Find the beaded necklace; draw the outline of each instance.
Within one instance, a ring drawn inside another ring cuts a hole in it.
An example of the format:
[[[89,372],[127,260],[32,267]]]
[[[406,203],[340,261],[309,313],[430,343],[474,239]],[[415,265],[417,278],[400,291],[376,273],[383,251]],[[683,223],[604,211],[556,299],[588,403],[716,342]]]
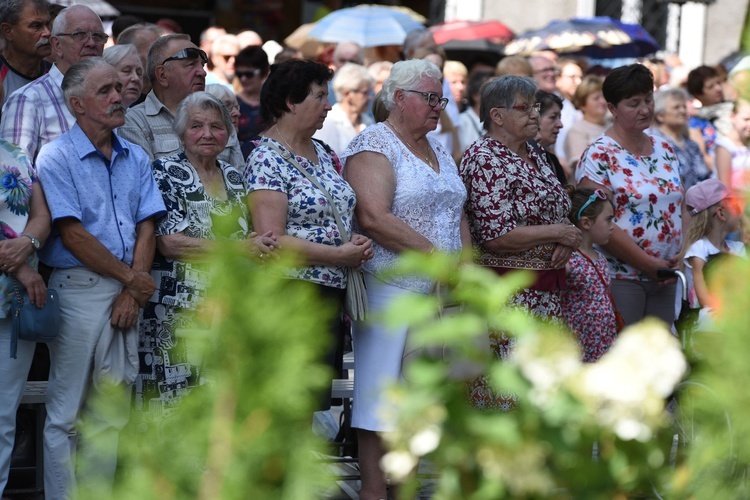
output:
[[[387,125],[392,129],[397,136],[407,147],[407,148],[419,158],[429,165],[429,167],[435,170],[433,163],[429,156],[429,153],[425,155],[419,152],[396,128],[389,120],[386,120]],[[432,151],[430,147],[428,142],[428,148]]]

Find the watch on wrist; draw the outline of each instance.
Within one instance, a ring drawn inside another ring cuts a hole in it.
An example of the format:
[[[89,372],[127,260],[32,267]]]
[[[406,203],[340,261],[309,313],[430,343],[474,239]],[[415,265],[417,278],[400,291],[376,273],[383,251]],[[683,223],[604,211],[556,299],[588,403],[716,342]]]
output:
[[[20,237],[21,236],[24,236],[29,238],[35,250],[39,250],[41,245],[39,240],[35,237],[29,234],[25,233],[21,233]]]

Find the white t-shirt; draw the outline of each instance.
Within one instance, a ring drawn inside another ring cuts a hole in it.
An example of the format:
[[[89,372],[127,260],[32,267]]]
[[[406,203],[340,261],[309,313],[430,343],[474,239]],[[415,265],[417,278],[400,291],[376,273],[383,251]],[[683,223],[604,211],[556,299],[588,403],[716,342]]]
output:
[[[686,253],[684,259],[686,277],[688,289],[688,298],[691,308],[698,308],[702,306],[698,301],[695,293],[692,267],[689,262],[688,258],[696,257],[707,263],[710,256],[720,254],[721,250],[717,249],[705,236],[703,238],[693,243]],[[729,249],[729,253],[742,257],[746,257],[746,250],[742,242],[726,240],[725,243]]]

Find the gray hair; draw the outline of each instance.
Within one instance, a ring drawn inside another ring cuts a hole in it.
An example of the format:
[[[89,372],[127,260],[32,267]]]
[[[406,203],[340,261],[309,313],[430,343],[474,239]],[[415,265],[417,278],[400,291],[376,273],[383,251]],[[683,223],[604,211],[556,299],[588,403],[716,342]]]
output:
[[[176,112],[173,127],[176,134],[184,144],[183,138],[187,128],[188,122],[191,112],[196,109],[203,110],[215,110],[219,113],[228,135],[234,131],[229,112],[221,101],[216,97],[210,93],[205,91],[199,91],[191,94],[184,98],[180,103]]]
[[[403,53],[407,60],[413,57],[413,53],[419,48],[429,45],[436,46],[432,32],[425,28],[418,28],[408,32],[403,43]],[[432,43],[426,44],[427,41],[431,41]]]
[[[442,85],[442,74],[435,64],[426,60],[414,59],[405,61],[400,61],[394,64],[388,79],[384,82],[382,90],[384,94],[384,106],[389,112],[395,104],[394,97],[396,90],[400,89],[411,90],[425,79],[430,77]]]
[[[48,12],[50,4],[47,0],[2,0],[0,3],[0,22],[7,23],[12,26],[16,26],[20,21],[20,14],[26,6],[33,6],[37,11]]]
[[[117,45],[134,44],[138,33],[142,31],[150,31],[160,37],[164,35],[164,29],[155,24],[149,23],[141,23],[130,26],[121,32],[117,39]]]
[[[102,58],[98,57],[86,58],[72,65],[66,72],[61,85],[65,103],[73,115],[76,115],[71,104],[71,99],[74,97],[80,98],[85,94],[86,88],[86,80],[90,72],[98,68],[106,66],[115,70],[112,66]]]
[[[124,58],[129,55],[135,56],[140,64],[140,57],[135,46],[131,44],[117,44],[104,49],[102,57],[105,61],[113,66],[115,66]]]
[[[71,13],[74,17],[70,20],[75,20],[75,12],[82,10],[88,10],[93,14],[101,21],[99,17],[92,9],[87,6],[78,4],[62,9],[52,23],[51,34],[53,36],[67,32],[68,28],[68,18]]]
[[[688,97],[687,93],[681,88],[669,88],[667,89],[659,90],[654,93],[654,115],[658,115],[666,111],[667,101],[669,99],[676,99],[686,103]]]
[[[335,94],[338,101],[342,100],[344,96],[344,91],[349,90],[356,90],[363,82],[367,82],[371,87],[374,82],[373,78],[365,67],[361,65],[352,63],[346,63],[336,72],[332,83]]]
[[[147,75],[153,86],[156,81],[155,72],[157,66],[161,65],[163,60],[170,56],[166,53],[169,43],[175,40],[185,40],[190,41],[189,35],[185,34],[170,34],[157,39],[149,49],[147,60]]]
[[[205,91],[212,95],[218,99],[223,102],[225,99],[229,99],[233,100],[236,99],[235,94],[224,85],[222,84],[210,84],[205,86]]]
[[[510,75],[506,75],[488,80],[481,89],[479,117],[486,130],[489,130],[489,125],[492,121],[490,114],[491,109],[500,107],[507,108],[513,106],[517,99],[535,99],[535,94],[537,89],[537,85],[531,77],[525,77]]]

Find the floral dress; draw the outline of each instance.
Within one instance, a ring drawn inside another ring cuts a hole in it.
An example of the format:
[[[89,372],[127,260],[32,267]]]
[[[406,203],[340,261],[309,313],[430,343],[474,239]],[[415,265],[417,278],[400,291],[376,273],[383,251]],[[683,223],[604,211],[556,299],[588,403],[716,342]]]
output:
[[[679,164],[683,188],[686,192],[691,187],[696,184],[711,177],[712,173],[707,167],[703,156],[697,143],[685,134],[682,138],[683,144],[681,145],[671,137],[662,131],[657,127],[653,127],[649,130],[654,136],[660,140],[665,140],[670,146],[676,154]]]
[[[158,289],[144,308],[139,324],[139,348],[140,369],[134,386],[133,419],[137,429],[143,431],[156,424],[160,425],[160,434],[166,437],[166,420],[179,402],[195,387],[205,382],[199,357],[200,349],[191,348],[190,341],[176,332],[193,327],[193,311],[201,305],[210,284],[209,270],[205,264],[170,259],[156,252],[151,272]],[[181,233],[189,237],[212,240],[237,241],[247,239],[250,231],[245,187],[240,173],[227,163],[218,160],[217,165],[222,171],[227,200],[214,198],[206,192],[197,173],[183,152],[154,160],[153,172],[167,209],[167,215],[156,223],[156,237]]]
[[[578,342],[582,349],[582,362],[594,362],[607,352],[617,336],[615,313],[609,298],[609,291],[610,281],[607,262],[604,256],[600,254],[598,259],[592,262],[577,251],[572,254],[568,264],[569,271],[567,279],[567,287],[562,296],[562,306],[563,316],[569,327],[576,335]]]
[[[480,252],[479,263],[486,267],[508,269],[526,269],[554,274],[557,270],[551,269],[551,260],[555,244],[545,244],[517,252],[495,253],[483,244],[508,233],[517,227],[565,223],[571,207],[570,198],[545,159],[530,144],[526,144],[528,155],[535,160],[539,168],[535,169],[496,139],[486,136],[477,140],[464,154],[459,171],[467,189],[466,215],[469,221],[472,237]],[[562,319],[560,288],[553,283],[550,287],[520,290],[511,300],[511,305],[522,307],[535,316],[546,319]],[[483,376],[472,383],[470,398],[474,406],[480,409],[496,409],[506,411],[515,407],[515,396],[511,394],[495,394]],[[496,355],[500,359],[507,357],[515,341],[501,332],[495,332],[491,336]]]
[[[680,252],[682,238],[681,207],[684,193],[679,173],[679,165],[676,155],[667,142],[649,135],[654,151],[650,156],[635,155],[625,150],[611,137],[603,134],[585,151],[576,169],[576,181],[586,178],[607,188],[613,192],[614,214],[613,222],[629,236],[647,254],[656,258],[668,260]],[[644,273],[602,250],[608,262],[611,278],[616,279],[649,281]]]

